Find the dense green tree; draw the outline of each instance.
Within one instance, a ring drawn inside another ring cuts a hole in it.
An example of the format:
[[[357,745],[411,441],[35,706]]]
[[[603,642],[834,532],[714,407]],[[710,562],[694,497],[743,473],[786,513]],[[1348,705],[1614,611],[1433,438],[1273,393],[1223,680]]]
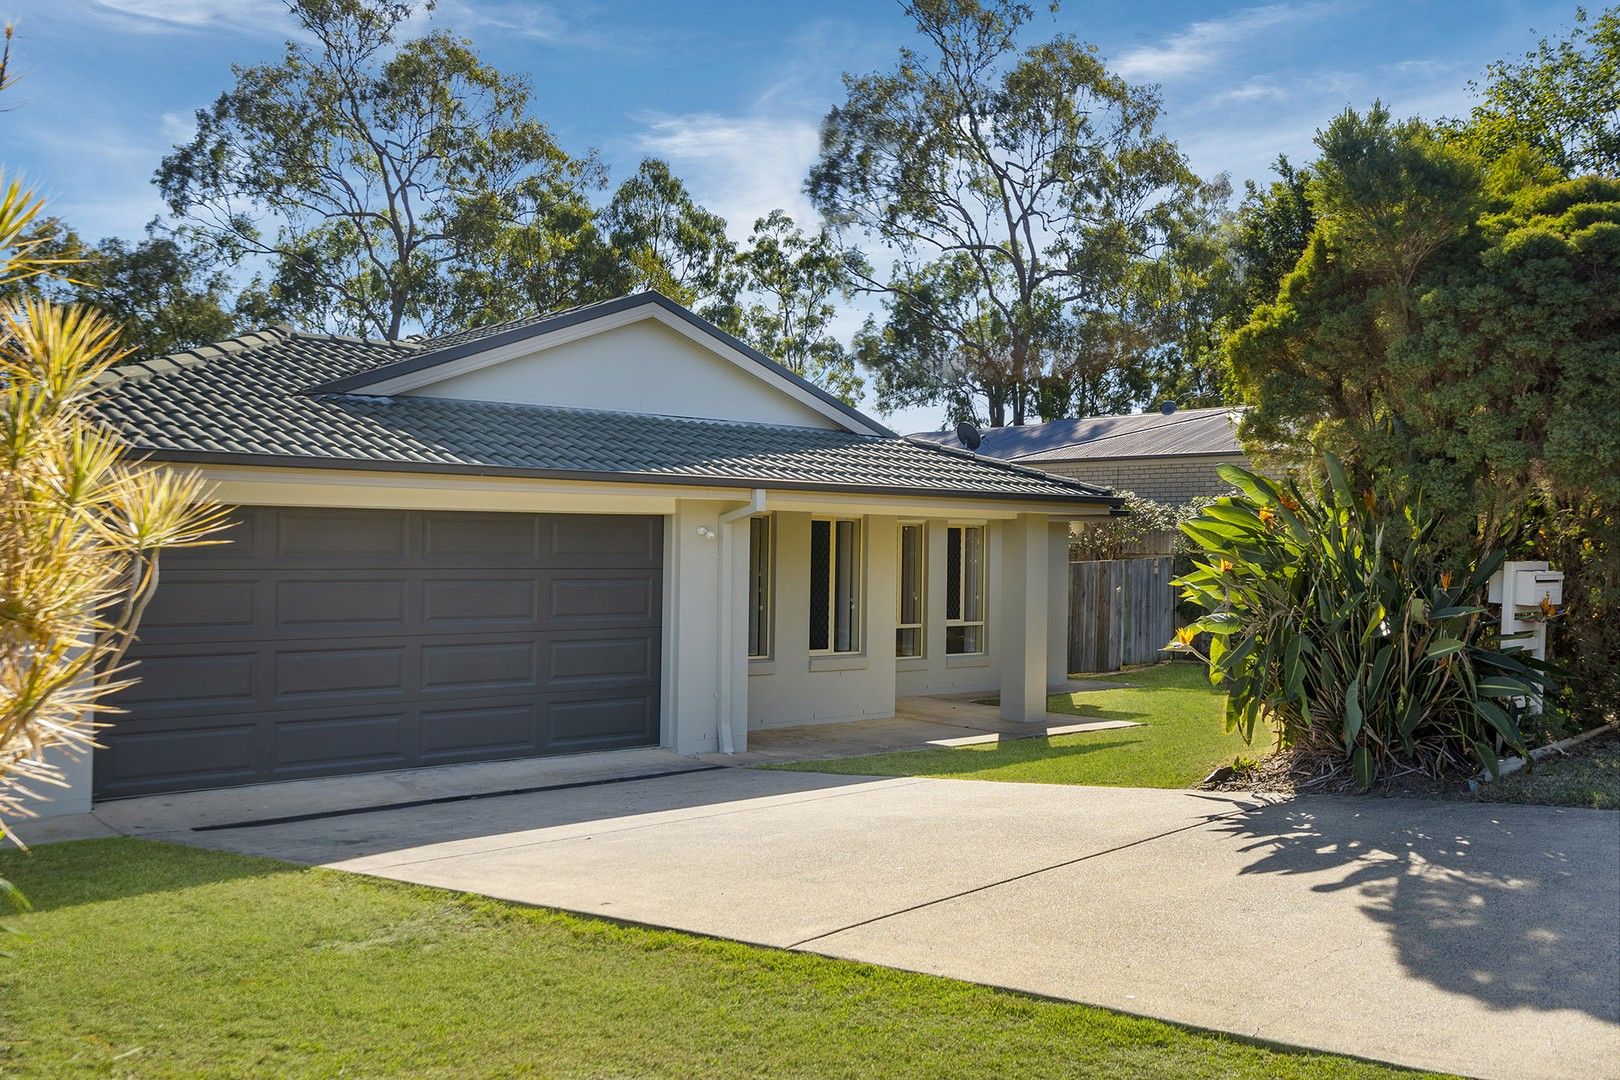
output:
[[[837,339],[831,327],[838,313],[837,301],[850,299],[851,257],[825,228],[811,236],[803,232],[788,214],[779,209],[756,221],[748,241],[734,256],[724,282],[725,296],[703,310],[715,323],[851,405],[859,401],[864,384],[855,369],[854,354]]]
[[[1239,303],[1244,321],[1256,307],[1275,299],[1283,278],[1294,269],[1308,245],[1316,223],[1309,195],[1307,172],[1295,168],[1284,154],[1279,156],[1273,166],[1278,178],[1262,188],[1252,180],[1245,182],[1246,194],[1236,213],[1232,231],[1230,257],[1238,270],[1242,292]]]
[[[1472,85],[1482,98],[1466,121],[1452,125],[1460,136],[1487,158],[1501,157],[1521,146],[1532,147],[1566,177],[1592,173],[1609,176],[1620,176],[1620,8],[1611,7],[1593,17],[1583,8],[1577,8],[1575,22],[1563,38],[1543,38],[1535,49],[1516,59],[1492,63],[1483,82]]]
[[[1137,263],[1160,252],[1178,207],[1197,186],[1175,144],[1155,130],[1160,107],[1157,93],[1111,76],[1093,49],[1065,35],[1020,48],[1019,30],[1033,15],[1030,6],[1010,0],[911,0],[904,5],[926,46],[904,49],[892,71],[845,78],[846,99],[823,122],[820,156],[806,185],[814,203],[836,227],[857,232],[895,256],[891,273],[860,282],[883,296],[885,321],[862,336],[861,356],[875,373],[883,406],[942,403],[958,415],[983,413],[992,425],[1023,422],[1035,412],[1035,396],[1047,386],[1047,407],[1058,407],[1063,387],[1091,374],[1077,344],[1107,356],[1120,336],[1118,322],[1130,308],[1122,292]]]
[[[683,183],[662,159],[643,159],[635,173],[621,183],[600,216],[600,228],[605,233],[621,267],[623,292],[653,289],[690,307],[720,294],[724,277],[735,248],[726,236],[726,220],[697,204]]]
[[[402,0],[289,0],[300,34],[277,64],[234,68],[234,85],[198,115],[196,136],[164,158],[156,179],[176,216],[233,258],[256,257],[269,261],[271,293],[282,308],[336,329],[397,339],[415,324],[434,331],[465,314],[469,289],[457,276],[478,274],[487,264],[537,264],[551,257],[553,246],[570,250],[591,217],[587,194],[601,174],[595,159],[570,157],[528,112],[530,86],[485,64],[467,42],[440,31],[400,43],[395,37],[417,6]],[[565,231],[554,246],[552,230]]]
[[[1292,446],[1318,461],[1323,451],[1339,452],[1364,484],[1376,477],[1446,513],[1458,551],[1477,540],[1498,545],[1528,526],[1539,530],[1529,550],[1566,558],[1569,650],[1587,688],[1615,687],[1620,661],[1620,535],[1614,527],[1620,502],[1620,270],[1620,180],[1593,178],[1545,183],[1522,169],[1508,178],[1418,122],[1396,123],[1377,108],[1337,119],[1317,140],[1323,155],[1311,168],[1310,194],[1317,220],[1308,248],[1272,303],[1261,306],[1227,346],[1234,376],[1248,403],[1243,435],[1270,446]]]

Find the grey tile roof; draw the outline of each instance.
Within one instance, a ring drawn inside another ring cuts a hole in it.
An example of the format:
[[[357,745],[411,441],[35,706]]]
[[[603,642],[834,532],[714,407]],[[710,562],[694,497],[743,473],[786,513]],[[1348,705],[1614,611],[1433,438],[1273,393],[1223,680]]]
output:
[[[899,437],[869,436],[833,430],[467,401],[419,396],[383,397],[307,390],[412,355],[420,346],[299,333],[279,327],[170,357],[125,366],[106,376],[98,412],[137,449],[159,459],[332,466],[409,471],[487,473],[662,482],[1074,502],[1112,502],[1101,489],[1029,469]]]
[[[1043,462],[1190,455],[1236,455],[1244,453],[1236,437],[1236,410],[1223,406],[1178,411],[1167,416],[1157,412],[1060,420],[1039,424],[985,430],[979,454],[1038,466]],[[947,446],[961,446],[954,432],[928,432],[912,436]]]

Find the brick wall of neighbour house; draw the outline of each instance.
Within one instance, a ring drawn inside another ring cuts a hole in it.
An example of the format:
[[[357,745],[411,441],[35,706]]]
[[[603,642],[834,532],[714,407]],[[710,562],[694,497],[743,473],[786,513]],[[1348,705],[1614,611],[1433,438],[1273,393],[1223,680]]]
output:
[[[1229,462],[1249,466],[1245,456],[1196,455],[1192,456],[1041,462],[1037,466],[1045,471],[1118,490],[1129,490],[1141,497],[1166,504],[1179,505],[1193,500],[1222,494],[1231,489],[1217,474],[1218,465]]]

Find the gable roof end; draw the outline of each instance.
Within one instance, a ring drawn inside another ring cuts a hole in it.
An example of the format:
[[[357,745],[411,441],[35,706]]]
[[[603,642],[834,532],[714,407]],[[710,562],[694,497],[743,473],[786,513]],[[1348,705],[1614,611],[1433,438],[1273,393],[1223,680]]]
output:
[[[892,430],[662,294],[649,290],[551,315],[505,323],[425,340],[413,354],[350,376],[308,388],[308,393],[389,394],[388,384],[405,377],[418,375],[481,354],[641,308],[659,309],[710,339],[714,345],[739,355],[760,369],[757,375],[784,380],[810,399],[805,403],[852,432],[896,438]]]

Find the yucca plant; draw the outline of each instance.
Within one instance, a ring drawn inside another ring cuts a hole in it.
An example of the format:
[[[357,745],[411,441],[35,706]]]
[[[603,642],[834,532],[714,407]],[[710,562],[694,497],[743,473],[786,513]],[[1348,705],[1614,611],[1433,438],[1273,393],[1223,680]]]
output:
[[[1193,570],[1175,582],[1187,600],[1207,613],[1181,631],[1171,647],[1186,650],[1206,632],[1211,680],[1227,690],[1226,723],[1252,740],[1257,729],[1268,728],[1281,746],[1326,763],[1328,773],[1347,767],[1362,790],[1405,767],[1435,775],[1473,763],[1494,774],[1504,751],[1525,752],[1522,712],[1550,690],[1550,667],[1503,647],[1484,603],[1488,582],[1506,555],[1502,544],[1458,554],[1436,544],[1438,520],[1415,501],[1400,505],[1352,488],[1339,460],[1328,458],[1325,481],[1310,491],[1227,464],[1219,472],[1240,494],[1218,500],[1181,528],[1198,550]]]
[[[224,523],[224,511],[204,498],[202,478],[130,460],[115,434],[94,417],[98,380],[123,357],[117,325],[91,308],[28,300],[0,304],[0,835],[9,835],[4,822],[26,812],[25,799],[64,784],[59,761],[93,746],[97,714],[109,710],[108,696],[132,680],[123,660],[157,581],[159,553],[169,547],[206,543]],[[19,185],[0,182],[0,286],[62,267],[36,257],[28,236],[43,203]]]

